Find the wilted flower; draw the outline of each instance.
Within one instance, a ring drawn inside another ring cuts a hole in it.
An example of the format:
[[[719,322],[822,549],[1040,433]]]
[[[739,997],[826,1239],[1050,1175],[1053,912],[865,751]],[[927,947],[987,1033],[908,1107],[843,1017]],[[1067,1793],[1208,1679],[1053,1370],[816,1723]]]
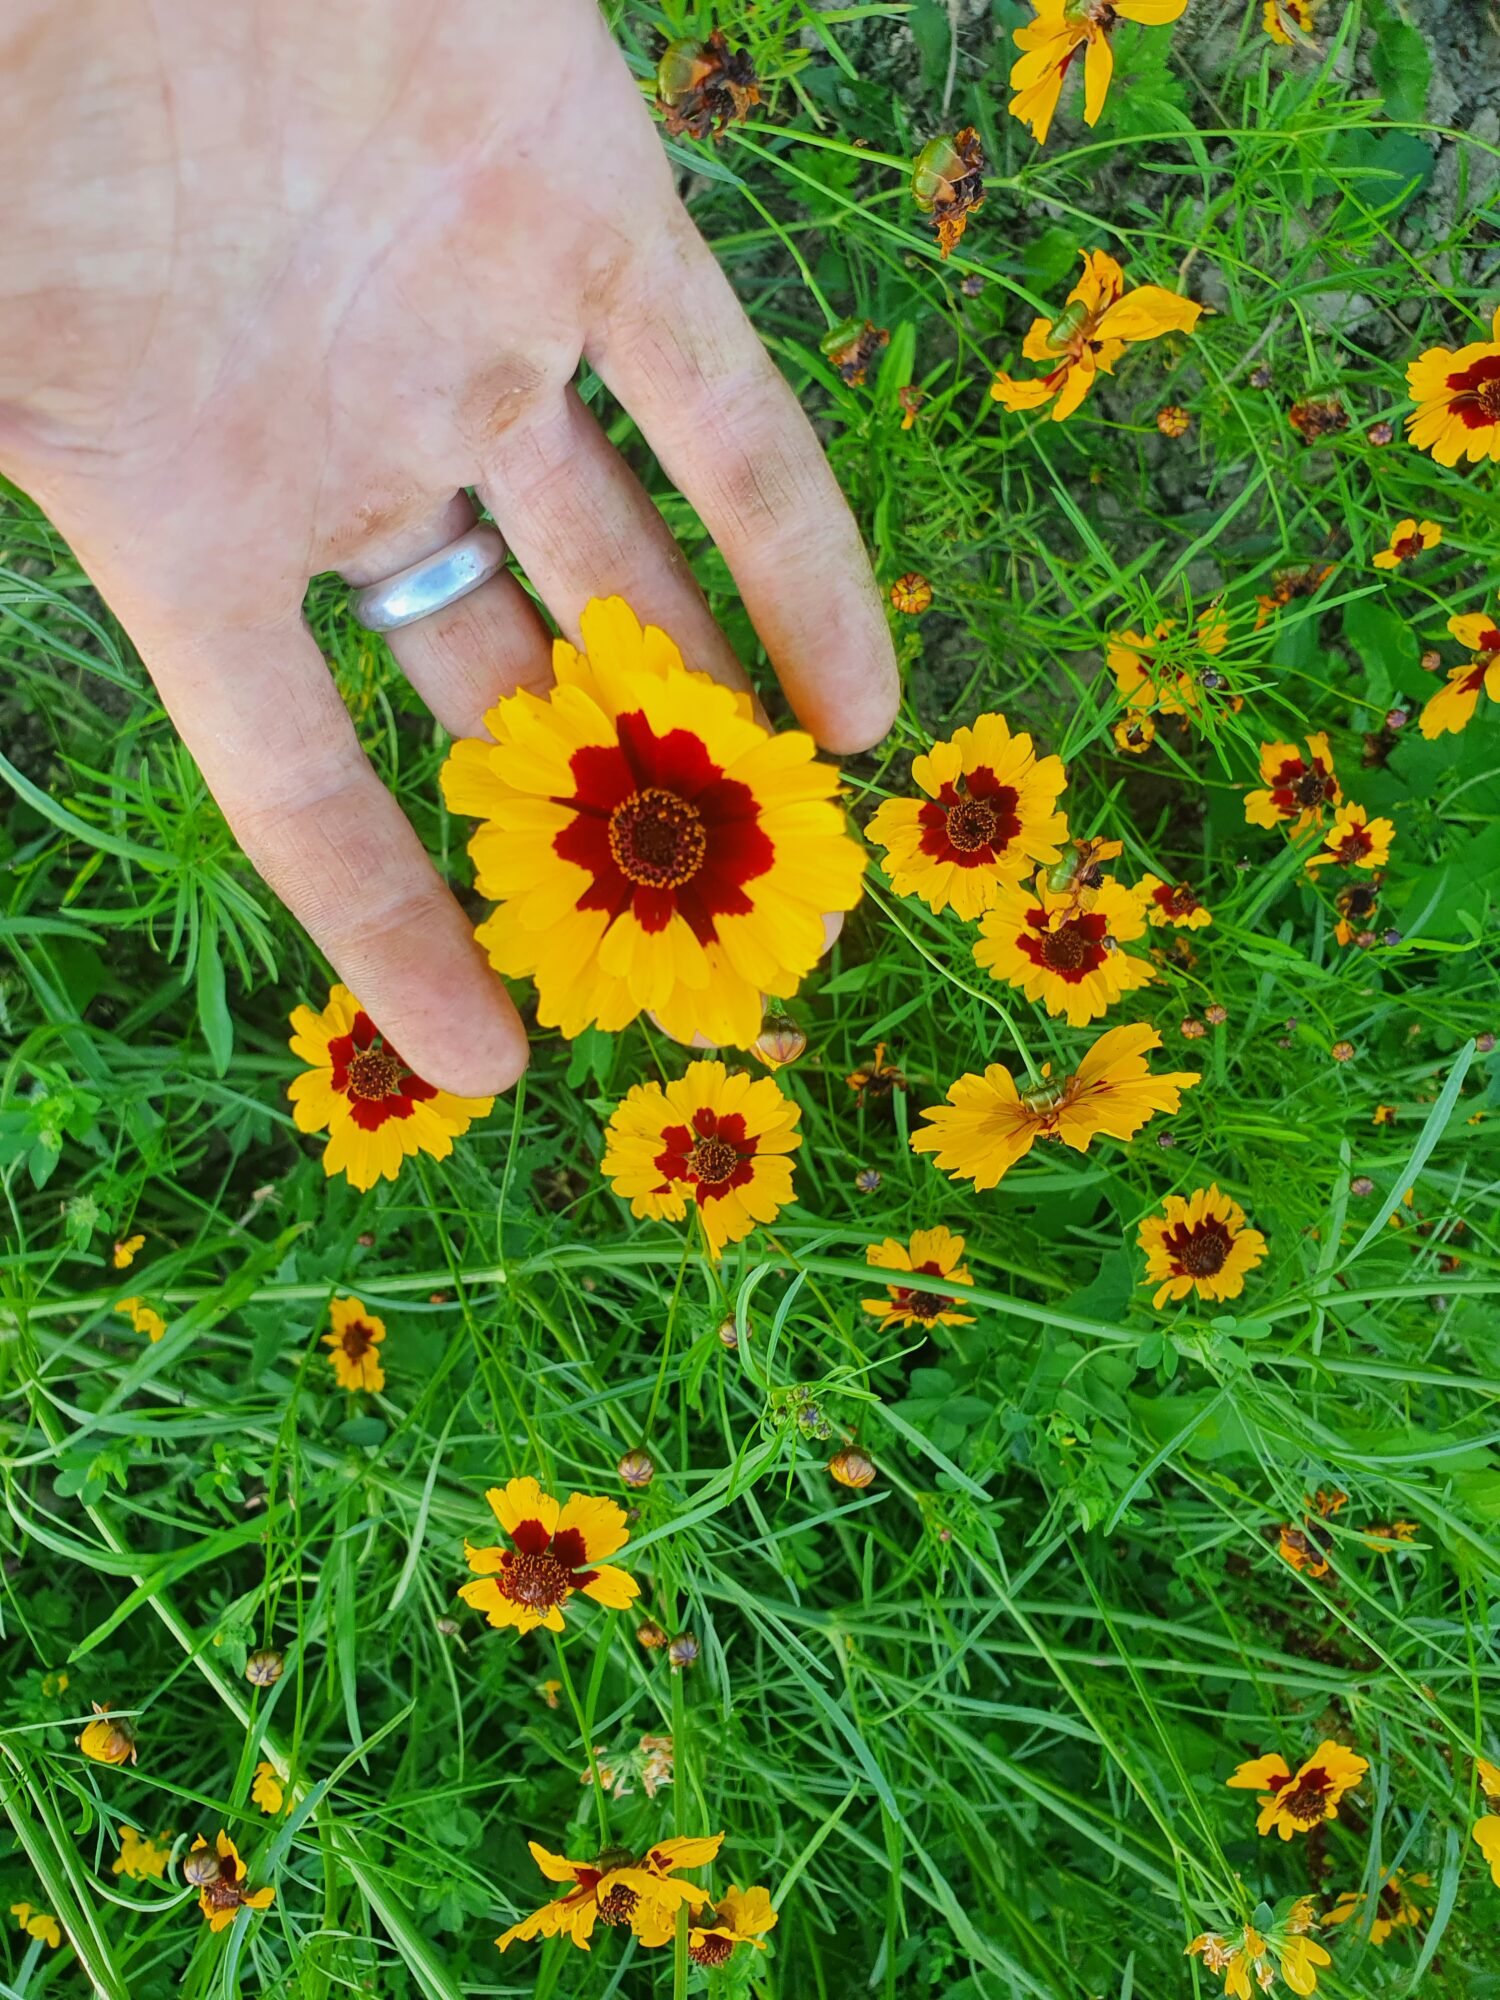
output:
[[[938,135],[926,143],[914,162],[911,180],[911,195],[919,209],[932,217],[936,230],[940,254],[945,260],[965,233],[968,217],[982,205],[984,192],[982,176],[986,165],[977,129],[969,125],[952,135]]]
[[[1294,403],[1288,413],[1288,422],[1305,443],[1314,443],[1326,437],[1338,435],[1347,430],[1350,422],[1348,412],[1337,398],[1320,400],[1308,398]]]
[[[865,384],[869,363],[890,341],[889,329],[875,326],[872,321],[849,318],[828,330],[819,342],[820,351],[833,365],[847,386],[853,387]]]
[[[1010,412],[1036,410],[1052,402],[1051,419],[1062,422],[1078,408],[1092,387],[1098,372],[1110,373],[1128,345],[1154,339],[1173,331],[1192,333],[1203,310],[1203,305],[1151,284],[1126,292],[1123,272],[1117,261],[1102,251],[1084,251],[1084,272],[1057,319],[1035,318],[1022,345],[1025,359],[1048,365],[1042,376],[1018,380],[1003,372],[996,374],[990,394]]]
[[[760,103],[759,82],[747,52],[730,47],[722,30],[715,29],[706,39],[684,38],[669,42],[660,57],[657,70],[657,100],[667,132],[673,137],[690,136],[699,139],[720,135],[731,124],[743,122],[751,108]]]

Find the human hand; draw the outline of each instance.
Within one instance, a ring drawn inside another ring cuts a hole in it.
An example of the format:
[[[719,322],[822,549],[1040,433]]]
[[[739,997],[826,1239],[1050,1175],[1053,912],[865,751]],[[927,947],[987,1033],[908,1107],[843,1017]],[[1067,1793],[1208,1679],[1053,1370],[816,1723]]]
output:
[[[591,0],[456,0],[422,11],[396,0],[244,0],[208,9],[191,0],[23,0],[0,37],[11,93],[0,158],[9,211],[0,262],[0,465],[49,512],[136,643],[171,714],[246,852],[418,1073],[465,1096],[508,1087],[526,1063],[523,1027],[401,810],[376,779],[300,612],[308,577],[330,568],[361,584],[397,571],[464,532],[478,491],[543,601],[569,636],[587,599],[617,593],[676,638],[690,663],[738,686],[745,680],[654,506],[569,384],[583,355],[624,405],[722,550],[798,718],[831,751],[874,743],[894,718],[897,685],[888,632],[857,532],[811,429],[680,204],[648,113]],[[503,572],[456,605],[390,636],[397,662],[448,731],[472,736],[498,696],[551,682],[547,629],[517,580]]]

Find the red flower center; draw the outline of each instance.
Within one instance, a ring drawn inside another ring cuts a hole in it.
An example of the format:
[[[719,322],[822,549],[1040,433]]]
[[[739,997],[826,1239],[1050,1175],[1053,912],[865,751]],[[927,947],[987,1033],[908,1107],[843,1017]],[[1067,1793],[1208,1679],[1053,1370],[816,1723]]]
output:
[[[664,1176],[663,1193],[673,1180],[692,1183],[696,1202],[702,1206],[708,1199],[725,1196],[732,1188],[750,1183],[758,1141],[746,1133],[742,1114],[721,1116],[705,1106],[695,1112],[691,1132],[687,1126],[669,1126],[662,1132],[662,1150],[652,1162]]]
[[[928,855],[969,869],[992,863],[1022,831],[1015,788],[997,783],[992,771],[982,766],[954,783],[944,784],[937,799],[924,802],[918,815],[922,826],[921,850]]]
[[[1357,825],[1350,828],[1332,851],[1337,861],[1342,865],[1351,866],[1370,854],[1373,848],[1373,840],[1367,826]]]
[[[1476,429],[1500,423],[1500,356],[1485,356],[1468,368],[1451,373],[1447,378],[1447,386],[1453,393],[1452,408],[1468,428]]]
[[[1175,885],[1161,884],[1153,893],[1153,899],[1169,916],[1182,917],[1191,915],[1199,906],[1191,886],[1185,882]]]
[[[411,1117],[415,1102],[432,1100],[437,1094],[436,1088],[417,1077],[364,1011],[357,1012],[348,1034],[331,1037],[328,1047],[332,1087],[349,1101],[353,1122],[365,1131],[374,1131],[392,1117]]]
[[[1176,1274],[1199,1279],[1215,1276],[1223,1269],[1231,1250],[1232,1242],[1227,1226],[1217,1219],[1206,1219],[1193,1225],[1179,1224],[1165,1235],[1164,1245]]]
[[[689,1957],[698,1965],[707,1968],[719,1967],[727,1962],[734,1948],[734,1940],[720,1935],[707,1935],[698,1945],[689,1945]]]
[[[1395,539],[1392,545],[1392,553],[1401,561],[1409,560],[1423,552],[1423,542],[1420,534],[1415,533],[1411,535]]]
[[[1036,964],[1070,984],[1077,984],[1104,963],[1108,955],[1106,919],[1101,915],[1090,913],[1070,918],[1055,928],[1047,928],[1048,919],[1045,910],[1035,908],[1027,912],[1027,921],[1034,934],[1018,936],[1017,947]]]
[[[372,1328],[364,1320],[354,1320],[345,1327],[341,1336],[342,1349],[351,1362],[359,1362],[375,1345]]]
[[[565,1601],[572,1588],[572,1573],[548,1550],[537,1552],[518,1552],[509,1555],[503,1571],[497,1579],[504,1595],[513,1601],[540,1612],[549,1611]]]
[[[1332,1789],[1332,1783],[1327,1773],[1319,1766],[1301,1775],[1292,1791],[1279,1801],[1283,1811],[1300,1824],[1309,1825],[1317,1823],[1324,1817],[1327,1793]],[[1279,1794],[1282,1787],[1290,1783],[1290,1779],[1271,1780],[1272,1789]]]
[[[633,794],[614,809],[608,820],[608,845],[618,868],[633,884],[660,889],[675,889],[688,883],[701,867],[707,850],[707,837],[701,817],[692,804],[659,787],[649,787]]]
[[[1320,805],[1330,797],[1332,788],[1328,778],[1319,768],[1315,767],[1297,776],[1290,788],[1297,803],[1305,809]]]

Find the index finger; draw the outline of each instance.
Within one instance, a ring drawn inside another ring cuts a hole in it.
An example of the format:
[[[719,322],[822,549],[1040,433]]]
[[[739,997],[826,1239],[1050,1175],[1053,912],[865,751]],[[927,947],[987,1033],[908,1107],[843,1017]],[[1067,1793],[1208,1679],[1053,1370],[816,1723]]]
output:
[[[750,324],[707,245],[680,209],[632,258],[622,284],[587,343],[588,359],[640,426],[673,483],[693,504],[726,559],[793,709],[818,741],[836,753],[866,749],[883,738],[895,717],[900,686],[885,613],[855,521],[802,408]]]

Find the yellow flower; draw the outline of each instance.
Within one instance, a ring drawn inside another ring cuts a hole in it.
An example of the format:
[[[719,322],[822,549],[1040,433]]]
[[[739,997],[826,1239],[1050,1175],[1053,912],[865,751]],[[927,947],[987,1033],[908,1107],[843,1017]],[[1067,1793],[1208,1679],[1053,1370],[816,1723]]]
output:
[[[866,1253],[868,1264],[921,1277],[945,1279],[956,1285],[972,1285],[972,1277],[961,1262],[965,1239],[942,1226],[914,1232],[907,1248],[891,1237],[878,1245],[868,1245]],[[950,1310],[955,1301],[943,1293],[914,1284],[888,1286],[888,1297],[862,1299],[863,1310],[895,1327],[971,1324],[974,1317]]]
[[[159,1341],[167,1330],[167,1321],[137,1295],[117,1301],[114,1311],[129,1318],[134,1331],[148,1335],[153,1344]]]
[[[1294,1993],[1309,1996],[1316,1988],[1316,1967],[1332,1963],[1327,1950],[1301,1933],[1311,1921],[1310,1910],[1299,1924],[1300,1904],[1287,1924],[1266,1937],[1251,1926],[1244,1926],[1236,1938],[1212,1932],[1199,1935],[1185,1949],[1185,1955],[1201,1957],[1206,1970],[1224,1977],[1226,2000],[1254,2000],[1255,1993],[1271,1990],[1278,1970]]]
[[[356,1297],[336,1298],[330,1304],[332,1331],[322,1336],[322,1343],[331,1349],[330,1359],[338,1384],[347,1390],[378,1392],[385,1386],[385,1377],[377,1350],[386,1337],[384,1321],[366,1310]]]
[[[543,1492],[534,1478],[522,1477],[485,1495],[512,1547],[474,1546],[465,1541],[465,1557],[477,1580],[463,1584],[458,1595],[485,1614],[490,1626],[513,1627],[524,1634],[540,1626],[552,1631],[564,1630],[563,1608],[577,1591],[609,1609],[626,1609],[639,1594],[639,1586],[626,1571],[600,1561],[621,1549],[630,1537],[623,1509],[613,1500],[574,1494],[561,1501]]]
[[[159,1880],[164,1877],[170,1856],[169,1845],[171,1834],[167,1830],[157,1839],[142,1835],[132,1827],[122,1824],[118,1829],[121,1847],[112,1864],[112,1872],[129,1879],[142,1880]]]
[[[739,1943],[750,1943],[755,1949],[765,1950],[761,1935],[776,1926],[779,1917],[772,1907],[769,1893],[764,1887],[756,1886],[743,1891],[734,1886],[715,1904],[696,1915],[690,1925],[688,1955],[694,1963],[711,1970],[725,1964]]]
[[[247,1874],[235,1844],[221,1829],[216,1836],[218,1874],[200,1886],[199,1907],[212,1932],[218,1932],[231,1925],[240,1909],[261,1910],[270,1906],[275,1898],[275,1889],[268,1886],[251,1892],[247,1887]],[[200,1835],[195,1839],[190,1854],[205,1851],[209,1843]]]
[[[1149,750],[1156,737],[1156,723],[1150,715],[1140,714],[1130,714],[1115,724],[1112,733],[1116,747],[1127,754],[1140,755]]]
[[[1216,658],[1224,651],[1229,639],[1229,622],[1221,607],[1212,604],[1198,616],[1192,638],[1178,638],[1178,620],[1161,620],[1149,636],[1130,630],[1107,640],[1106,661],[1122,700],[1133,710],[1150,708],[1167,715],[1199,716],[1204,694],[1217,692],[1195,661],[1194,654]],[[1240,696],[1221,697],[1236,713],[1244,704]]]
[[[1420,1900],[1411,1892],[1415,1889],[1431,1889],[1431,1877],[1424,1873],[1405,1874],[1394,1869],[1383,1881],[1375,1896],[1375,1913],[1369,1930],[1370,1942],[1377,1947],[1384,1944],[1394,1930],[1403,1927],[1418,1928],[1430,1918],[1433,1907],[1424,1899]],[[1344,1891],[1328,1912],[1325,1921],[1329,1924],[1339,1924],[1363,1918],[1368,1898],[1361,1892]]]
[[[1337,1805],[1345,1793],[1358,1785],[1369,1768],[1367,1761],[1333,1740],[1325,1739],[1294,1773],[1281,1755],[1274,1753],[1241,1764],[1226,1783],[1231,1788],[1250,1789],[1262,1793],[1256,1831],[1264,1837],[1274,1829],[1284,1842],[1337,1815]]]
[[[1428,549],[1437,546],[1443,540],[1443,531],[1440,525],[1430,520],[1409,517],[1398,522],[1391,532],[1388,546],[1373,556],[1373,566],[1379,569],[1393,569],[1414,559]]]
[[[654,1081],[632,1087],[610,1118],[601,1170],[636,1216],[680,1222],[691,1204],[699,1216],[711,1256],[717,1259],[725,1245],[742,1239],[759,1223],[770,1223],[793,1196],[791,1152],[801,1145],[799,1106],[789,1100],[771,1078],[753,1079],[712,1060],[691,1063],[682,1079],[663,1087]]]
[[[265,1814],[273,1816],[281,1813],[285,1800],[284,1786],[273,1764],[267,1761],[261,1761],[257,1765],[250,1793],[252,1802]]]
[[[144,1234],[135,1234],[123,1240],[117,1240],[113,1247],[112,1262],[115,1269],[128,1269],[147,1240]]]
[[[1148,1217],[1140,1226],[1137,1242],[1148,1253],[1144,1282],[1158,1284],[1152,1303],[1159,1308],[1166,1300],[1181,1301],[1192,1291],[1208,1301],[1237,1297],[1243,1290],[1245,1274],[1264,1261],[1267,1239],[1257,1230],[1247,1227],[1243,1210],[1213,1185],[1187,1197],[1167,1196],[1161,1214]]]
[[[1067,74],[1082,51],[1084,75],[1084,122],[1092,129],[1102,112],[1115,64],[1108,35],[1119,18],[1149,25],[1170,24],[1183,14],[1188,0],[1033,0],[1036,19],[1013,30],[1013,42],[1022,53],[1010,72],[1009,84],[1014,95],[1008,107],[1010,115],[1029,126],[1038,145],[1046,141]]]
[[[1491,340],[1466,344],[1454,351],[1440,346],[1426,350],[1407,367],[1408,393],[1418,407],[1405,421],[1411,444],[1430,452],[1438,464],[1451,467],[1461,460],[1500,459],[1500,311],[1498,307],[1493,319]]]
[[[457,1097],[416,1077],[345,986],[335,985],[321,1014],[304,1005],[293,1010],[290,1048],[310,1066],[288,1087],[297,1127],[302,1132],[330,1131],[322,1162],[326,1176],[342,1173],[358,1191],[368,1190],[381,1178],[395,1181],[405,1158],[423,1152],[441,1160],[451,1155],[453,1138],[466,1132],[472,1119],[486,1115],[494,1100]]]
[[[1127,1142],[1154,1114],[1177,1112],[1181,1092],[1201,1080],[1195,1071],[1152,1075],[1146,1053],[1161,1046],[1160,1033],[1146,1024],[1112,1028],[1097,1038],[1074,1074],[1057,1084],[1047,1082],[1020,1092],[1009,1070],[995,1063],[981,1075],[966,1075],[949,1087],[946,1106],[930,1107],[921,1114],[929,1123],[910,1139],[914,1152],[935,1154],[935,1165],[955,1180],[969,1179],[980,1192],[994,1187],[1040,1137],[1056,1139],[1080,1154],[1100,1134]]]
[[[44,1943],[51,1949],[58,1949],[62,1943],[62,1932],[55,1916],[34,1909],[28,1902],[18,1902],[10,1906],[11,1913],[17,1920],[18,1928],[25,1934]]]
[[[1324,837],[1323,846],[1307,860],[1307,869],[1312,871],[1329,864],[1372,871],[1383,867],[1388,860],[1395,829],[1392,820],[1378,817],[1372,820],[1363,806],[1350,802],[1339,805],[1332,827]]]
[[[1295,836],[1314,823],[1321,824],[1325,805],[1338,806],[1343,799],[1326,735],[1318,731],[1306,737],[1306,756],[1296,744],[1274,742],[1260,746],[1260,774],[1264,788],[1246,794],[1245,813],[1247,823],[1269,829],[1286,822]]]
[[[1190,884],[1183,882],[1170,884],[1148,872],[1131,891],[1144,902],[1148,922],[1154,927],[1203,928],[1213,923],[1211,913],[1199,902]]]
[[[1147,341],[1175,331],[1192,333],[1203,310],[1202,305],[1152,285],[1126,292],[1122,268],[1107,252],[1084,251],[1084,274],[1070,295],[1058,320],[1034,319],[1022,346],[1025,359],[1048,365],[1044,375],[1019,380],[999,371],[991,386],[990,395],[1011,412],[1035,410],[1052,401],[1051,419],[1062,422],[1080,406],[1100,371],[1110,374],[1127,345]]]
[[[1125,993],[1149,983],[1155,976],[1149,964],[1120,950],[1121,943],[1144,936],[1146,921],[1141,900],[1129,889],[1106,874],[1094,886],[1057,890],[1050,887],[1046,871],[1039,872],[1034,886],[1002,888],[980,924],[982,939],[974,947],[975,961],[999,981],[1018,988],[1053,1015],[1065,1014],[1070,1026],[1081,1027],[1098,1018]]]
[[[1317,1969],[1332,1964],[1331,1956],[1322,1945],[1306,1936],[1287,1938],[1273,1946],[1278,1960],[1282,1977],[1294,1993],[1304,1996],[1314,1993],[1317,1982]]]
[[[885,850],[884,865],[898,894],[917,896],[936,913],[950,906],[964,919],[976,918],[993,904],[999,885],[1020,880],[1038,861],[1057,862],[1067,822],[1055,805],[1068,780],[1057,756],[1036,757],[1029,734],[1012,735],[1003,714],[986,713],[913,760],[911,776],[926,800],[895,798],[884,801],[868,823],[868,838]]]
[[[613,1927],[628,1926],[642,1942],[665,1943],[675,1934],[675,1911],[683,1904],[694,1910],[707,1901],[706,1891],[676,1878],[675,1870],[703,1866],[716,1856],[724,1836],[682,1837],[662,1841],[637,1860],[631,1850],[611,1849],[584,1863],[553,1854],[532,1840],[527,1846],[546,1880],[571,1885],[566,1893],[519,1921],[495,1941],[501,1953],[517,1940],[563,1935],[581,1949],[590,1950],[589,1940],[598,1922]]]
[[[1471,1829],[1472,1837],[1489,1865],[1494,1883],[1500,1888],[1500,1815],[1487,1815],[1480,1818]]]
[[[929,609],[933,601],[933,587],[926,577],[916,572],[908,572],[891,584],[889,595],[892,606],[899,613],[916,616]]]
[[[540,1024],[574,1038],[590,1025],[617,1031],[647,1009],[675,1039],[749,1047],[760,1033],[764,996],[789,997],[824,949],[823,913],[850,910],[859,899],[865,857],[844,829],[836,771],[814,761],[814,743],[800,731],[773,735],[754,719],[752,699],[685,667],[675,643],[616,599],[591,602],[582,613],[583,653],[560,639],[553,648],[556,684],[544,697],[522,691],[502,701],[485,717],[493,738],[455,744],[442,774],[448,809],[485,821],[470,845],[479,890],[498,905],[477,933],[498,971],[536,980]]]
[[[1422,735],[1430,741],[1445,733],[1458,733],[1472,719],[1481,689],[1490,700],[1500,701],[1500,626],[1486,613],[1471,613],[1449,617],[1448,632],[1475,657],[1449,671],[1446,685],[1425,704],[1419,724]]]
[[[1311,34],[1313,26],[1313,0],[1264,0],[1262,23],[1265,32],[1280,46],[1293,46],[1295,40],[1293,28],[1305,35]]]
[[[112,1716],[108,1704],[91,1703],[95,1718],[87,1724],[77,1740],[78,1747],[92,1760],[113,1765],[137,1762],[136,1734],[133,1725],[125,1718]]]

